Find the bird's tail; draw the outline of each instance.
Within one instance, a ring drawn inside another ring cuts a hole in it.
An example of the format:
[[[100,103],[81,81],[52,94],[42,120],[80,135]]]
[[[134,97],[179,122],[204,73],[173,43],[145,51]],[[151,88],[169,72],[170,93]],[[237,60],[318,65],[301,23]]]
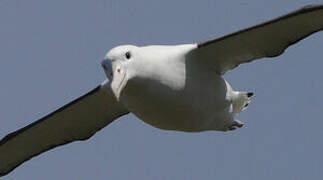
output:
[[[253,92],[244,92],[240,91],[239,93],[238,91],[234,99],[233,100],[233,113],[236,114],[240,113],[241,112],[246,109],[249,104],[251,101],[251,99],[254,94]]]

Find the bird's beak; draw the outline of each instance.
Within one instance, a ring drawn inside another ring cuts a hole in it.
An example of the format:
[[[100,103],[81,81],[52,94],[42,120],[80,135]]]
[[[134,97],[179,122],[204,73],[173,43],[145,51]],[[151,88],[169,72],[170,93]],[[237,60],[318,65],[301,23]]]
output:
[[[111,83],[113,77],[113,73],[111,60],[108,60],[106,59],[102,61],[101,64],[107,77]]]
[[[118,100],[119,100],[121,93],[123,89],[127,83],[126,71],[125,70],[121,65],[117,65],[115,69],[115,72],[113,72],[112,80],[111,85],[112,90],[114,94],[117,99]]]
[[[103,60],[102,63],[101,63],[105,73],[111,84],[111,88],[116,98],[119,100],[121,93],[122,90],[125,86],[127,82],[125,68],[121,65],[123,64],[118,64],[110,60],[106,59],[107,60]]]

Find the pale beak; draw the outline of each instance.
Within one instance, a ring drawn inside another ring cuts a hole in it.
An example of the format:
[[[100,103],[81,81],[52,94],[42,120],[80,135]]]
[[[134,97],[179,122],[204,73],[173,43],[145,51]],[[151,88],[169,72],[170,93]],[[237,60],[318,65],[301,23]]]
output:
[[[103,68],[105,73],[111,84],[111,88],[116,98],[119,100],[121,93],[122,89],[123,89],[127,82],[125,68],[121,65],[123,64],[119,64],[115,61],[107,59],[104,59],[101,64]]]
[[[125,70],[121,65],[117,65],[115,69],[115,72],[113,73],[111,87],[113,92],[117,99],[118,100],[119,100],[121,93],[127,83],[126,74]]]
[[[112,81],[113,77],[112,63],[111,60],[106,59],[102,61],[101,64],[103,68],[106,75],[110,82]]]

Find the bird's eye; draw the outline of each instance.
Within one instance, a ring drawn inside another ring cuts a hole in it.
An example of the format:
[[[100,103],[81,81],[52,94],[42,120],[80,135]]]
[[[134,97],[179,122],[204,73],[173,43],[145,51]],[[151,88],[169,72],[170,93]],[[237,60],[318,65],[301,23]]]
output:
[[[131,57],[131,55],[129,51],[125,53],[125,57],[128,59],[132,58]]]

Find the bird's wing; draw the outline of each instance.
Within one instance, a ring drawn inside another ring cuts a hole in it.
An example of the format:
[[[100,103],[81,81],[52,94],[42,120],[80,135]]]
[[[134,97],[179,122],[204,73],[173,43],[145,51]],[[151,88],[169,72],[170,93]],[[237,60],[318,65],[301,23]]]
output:
[[[199,61],[208,67],[215,69],[218,73],[222,74],[236,67],[240,64],[249,62],[258,59],[266,57],[273,57],[281,55],[287,47],[299,41],[316,32],[323,30],[323,4],[315,5],[306,6],[300,9],[277,18],[236,32],[219,38],[197,44],[197,48],[192,51],[191,55],[196,56],[194,59],[199,59]]]
[[[67,104],[59,109],[35,122],[27,126],[9,134],[0,141],[0,176],[4,176],[23,163],[31,158],[56,147],[62,145],[75,141],[86,140],[92,136],[98,131],[110,123],[117,118],[128,113],[128,111],[120,104],[116,100],[110,88],[109,82],[101,85],[79,98]]]

